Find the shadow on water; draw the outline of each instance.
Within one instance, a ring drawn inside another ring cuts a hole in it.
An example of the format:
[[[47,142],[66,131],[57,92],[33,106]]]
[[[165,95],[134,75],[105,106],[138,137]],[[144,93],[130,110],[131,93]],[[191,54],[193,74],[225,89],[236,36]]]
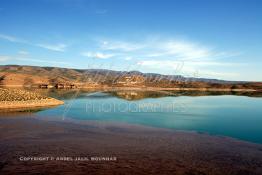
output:
[[[57,107],[55,106],[51,106],[49,107],[42,107],[26,108],[21,108],[15,109],[17,108],[12,109],[8,109],[0,110],[0,117],[19,116],[27,116],[31,114],[43,111],[49,109]]]
[[[34,113],[39,112],[41,111],[37,111],[31,110],[33,111],[27,110],[6,110],[2,111],[1,109],[0,114],[0,118],[22,118],[26,117],[26,118],[30,117],[34,117],[35,116]]]

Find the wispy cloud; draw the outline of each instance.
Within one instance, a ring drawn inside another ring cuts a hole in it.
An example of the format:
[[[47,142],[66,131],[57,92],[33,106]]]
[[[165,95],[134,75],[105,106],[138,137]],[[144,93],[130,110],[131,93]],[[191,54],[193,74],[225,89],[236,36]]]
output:
[[[127,61],[134,59],[130,56],[128,56],[124,58],[126,59],[124,60],[128,60]]]
[[[67,62],[59,61],[53,61],[49,59],[38,58],[34,58],[26,57],[26,55],[20,56],[12,56],[4,55],[0,55],[0,62],[8,61],[13,60],[23,61],[24,63],[24,61],[29,62],[44,63],[54,64],[69,65],[71,65]]]
[[[28,55],[29,53],[29,52],[22,50],[21,49],[18,53],[18,54],[23,55]]]
[[[0,62],[3,62],[9,60],[11,58],[9,56],[1,55],[0,56]]]
[[[219,51],[213,48],[214,47],[207,46],[197,43],[190,41],[171,40],[165,41],[166,40],[162,41],[157,41],[153,43],[150,43],[148,47],[148,51],[145,55],[145,57],[152,58],[156,58],[176,60],[186,60],[195,61],[206,60],[204,61],[218,59],[222,58],[235,56],[239,54],[240,53],[236,53],[221,51]]]
[[[114,56],[113,54],[107,54],[99,52],[84,52],[82,53],[81,54],[81,55],[87,57],[91,58],[104,59],[110,58]]]
[[[122,51],[134,51],[140,49],[141,49],[145,46],[143,44],[139,43],[134,43],[122,41],[109,41],[105,40],[101,42],[99,43],[101,43],[100,48],[104,50]]]
[[[136,64],[137,68],[143,71],[164,73],[170,72],[170,74],[179,74],[189,76],[194,76],[197,71],[199,75],[207,77],[212,77],[212,75],[218,75],[225,79],[227,75],[232,75],[235,73],[229,72],[220,72],[217,70],[226,70],[230,71],[229,67],[239,66],[241,64],[232,62],[225,61],[225,58],[236,57],[241,53],[236,52],[220,50],[214,47],[209,45],[205,45],[200,43],[188,40],[171,39],[159,38],[154,37],[152,38],[141,39],[138,41],[130,41],[103,39],[105,40],[98,40],[98,45],[97,50],[93,53],[88,52],[88,53],[83,54],[88,57],[101,58],[113,58],[125,60],[130,62],[127,64]],[[106,56],[103,55],[104,52],[110,52],[110,55]]]
[[[10,35],[0,34],[0,39],[9,41],[10,42],[16,43],[20,43],[33,46],[38,47],[39,47],[50,50],[55,51],[64,52],[68,46],[67,45],[63,43],[53,44],[37,44],[30,42],[27,40],[15,37]]]
[[[58,61],[50,61],[50,59],[40,59],[26,58],[15,57],[14,59],[22,61],[34,62],[39,63],[45,63],[56,64],[69,65],[69,63],[68,62]]]
[[[158,44],[151,46],[157,51],[156,53],[152,53],[147,56],[152,57],[157,57],[170,56],[180,59],[187,59],[185,60],[200,58],[205,58],[209,57],[213,54],[209,48],[190,42],[188,42],[172,40],[173,41],[162,42],[156,43]]]
[[[29,42],[23,39],[18,38],[13,36],[2,34],[0,34],[0,39],[6,40],[11,42],[20,43],[27,43]]]
[[[148,72],[154,72],[175,74],[175,73],[188,76],[192,76],[195,72],[199,72],[199,75],[203,75],[207,77],[211,77],[215,75],[220,76],[232,75],[233,77],[234,72],[230,72],[235,66],[239,66],[239,63],[229,62],[227,58],[233,58],[242,53],[229,51],[221,50],[211,45],[203,44],[198,42],[173,38],[165,38],[153,37],[151,38],[139,38],[139,40],[123,40],[103,38],[104,39],[96,39],[92,46],[80,54],[85,57],[97,59],[104,59],[115,58],[111,61],[116,62],[115,64],[123,63],[127,65],[136,66],[137,69]],[[68,47],[66,44],[58,42],[58,44],[53,44],[45,43],[37,44],[9,35],[0,34],[0,39],[6,40],[12,42],[22,43],[58,52],[65,52]],[[24,58],[28,56],[28,52],[21,50],[18,53],[20,57],[19,60],[35,62],[55,63],[64,64],[63,62],[47,61],[51,59],[40,59]],[[5,57],[0,57],[0,61],[8,59]]]
[[[192,61],[186,60],[188,61],[182,60],[173,61],[171,60],[143,60],[145,61],[140,61],[136,64],[144,69],[151,70],[164,70],[170,74],[179,74],[189,76],[198,77],[227,78],[234,76],[237,76],[237,74],[233,72],[221,72],[213,71],[213,69],[211,68],[218,67],[225,67],[238,66],[242,64],[239,64],[226,62],[226,63],[222,62],[212,61]]]
[[[153,40],[146,40],[142,42],[131,42],[116,40],[105,40],[99,41],[100,44],[98,50],[102,50],[114,52],[118,55],[125,55],[124,58],[128,57],[133,56],[141,58],[146,58],[150,59],[151,58],[160,59],[183,60],[206,60],[222,58],[235,56],[240,53],[232,52],[218,51],[211,47],[210,47],[190,41],[184,41],[173,39],[167,39],[169,40],[161,39],[155,39]]]
[[[60,44],[37,44],[37,46],[50,50],[54,51],[63,52],[64,52],[67,47],[67,45],[62,43],[58,43]]]
[[[143,60],[145,61],[141,61],[137,62],[138,65],[147,66],[147,67],[156,68],[173,68],[177,67],[178,64],[184,64],[182,65],[194,68],[192,67],[202,67],[219,66],[231,66],[237,64],[235,63],[227,63],[212,61],[181,61],[163,60]],[[193,70],[192,68],[191,70]]]

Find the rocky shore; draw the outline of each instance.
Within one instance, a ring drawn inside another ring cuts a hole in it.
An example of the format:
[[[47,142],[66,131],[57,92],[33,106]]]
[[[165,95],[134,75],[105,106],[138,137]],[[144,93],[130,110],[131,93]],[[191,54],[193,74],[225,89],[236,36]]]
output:
[[[44,96],[37,93],[25,91],[26,90],[14,89],[8,89],[0,88],[0,110],[17,109],[24,109],[24,108],[28,109],[41,107],[45,107],[59,105],[63,104],[64,102],[53,98]]]

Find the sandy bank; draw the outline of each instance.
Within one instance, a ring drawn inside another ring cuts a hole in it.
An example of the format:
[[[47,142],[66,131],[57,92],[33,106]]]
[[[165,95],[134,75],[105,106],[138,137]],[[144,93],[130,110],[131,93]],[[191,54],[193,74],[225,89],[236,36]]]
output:
[[[59,105],[63,104],[64,102],[59,100],[41,95],[37,93],[25,91],[26,90],[14,89],[6,89],[0,88],[0,110],[15,109],[22,109],[26,108],[27,109],[52,106]]]
[[[0,110],[5,109],[21,109],[26,108],[43,107],[54,106],[64,104],[64,102],[62,101],[51,98],[49,99],[34,100],[20,101],[8,101],[0,102]]]

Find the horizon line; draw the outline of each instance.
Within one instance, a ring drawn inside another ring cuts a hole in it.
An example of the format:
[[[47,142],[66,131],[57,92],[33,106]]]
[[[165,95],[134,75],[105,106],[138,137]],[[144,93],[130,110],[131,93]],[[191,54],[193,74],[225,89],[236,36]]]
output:
[[[48,66],[37,66],[33,65],[11,64],[8,64],[4,65],[0,65],[0,67],[7,66],[22,66],[33,67],[50,68],[70,69],[77,70],[103,70],[107,71],[124,72],[138,72],[144,74],[155,74],[163,76],[180,76],[184,78],[202,79],[209,80],[214,80],[230,82],[244,82],[261,83],[262,81],[256,81],[238,80],[229,80],[213,78],[195,77],[185,76],[177,74],[165,74],[150,72],[142,72],[137,70],[125,71],[120,70],[108,69],[90,68],[85,69],[79,68],[70,68],[66,67]]]

